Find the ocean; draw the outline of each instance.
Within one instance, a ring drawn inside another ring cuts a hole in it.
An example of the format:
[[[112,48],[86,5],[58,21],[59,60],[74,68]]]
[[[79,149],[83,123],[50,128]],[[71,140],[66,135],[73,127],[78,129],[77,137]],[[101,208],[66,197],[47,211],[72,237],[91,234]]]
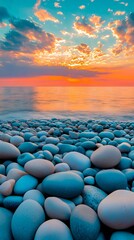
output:
[[[104,119],[124,121],[134,121],[134,87],[0,87],[0,120],[27,119],[35,119],[62,118],[81,119],[85,120],[90,119]]]

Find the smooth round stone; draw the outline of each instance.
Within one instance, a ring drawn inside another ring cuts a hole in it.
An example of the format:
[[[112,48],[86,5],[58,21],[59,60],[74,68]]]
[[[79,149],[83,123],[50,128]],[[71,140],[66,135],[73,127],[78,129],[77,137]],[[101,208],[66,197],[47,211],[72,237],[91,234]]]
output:
[[[52,220],[49,220],[42,224],[38,229],[35,235],[35,236],[34,240],[64,240],[62,239],[67,240],[73,240],[73,238],[71,234],[70,230],[64,223],[59,220],[55,219],[50,219]]]
[[[94,151],[92,155],[91,156],[91,161],[96,167],[101,168],[112,168],[116,166],[118,164],[119,164],[121,158],[121,154],[118,148],[117,148],[113,146],[108,145],[106,146],[101,147]]]
[[[12,240],[11,224],[12,216],[13,215],[12,212],[2,207],[0,207],[0,239],[3,240]]]
[[[103,139],[104,138],[108,138],[112,140],[114,139],[114,134],[111,132],[106,131],[99,133],[99,137]]]
[[[16,210],[13,216],[11,225],[13,236],[15,240],[30,240],[34,239],[35,234],[38,228],[45,220],[45,214],[43,209],[40,204],[33,200],[27,200],[23,202],[22,202],[18,208]]]
[[[64,162],[63,161],[60,157],[55,155],[53,159],[55,163],[56,164]]]
[[[34,155],[33,155],[30,153],[23,153],[17,158],[17,161],[20,165],[24,166],[28,161],[35,159]]]
[[[94,177],[90,176],[84,178],[84,183],[90,185],[94,185],[95,184],[95,180]]]
[[[121,231],[116,231],[118,232],[114,232],[111,236],[110,240],[134,240],[134,234],[133,234],[129,232]]]
[[[75,207],[75,203],[74,205],[73,199],[69,200],[68,199],[60,198],[60,199],[68,205],[71,210],[72,211]],[[78,197],[79,197],[79,196],[78,195]]]
[[[30,137],[29,141],[31,142],[35,142],[36,143],[40,141],[40,140],[37,136],[33,136],[31,137]]]
[[[65,172],[70,170],[70,168],[68,164],[64,163],[58,163],[60,164],[56,164],[55,167],[55,172]]]
[[[83,192],[82,191],[83,202],[84,204],[90,207],[96,211],[98,207],[98,206],[100,203],[107,195],[105,192],[98,188],[94,186],[85,186]]]
[[[91,150],[96,148],[96,144],[94,142],[90,141],[86,141],[82,143],[81,142],[81,146],[87,150],[91,149]]]
[[[117,147],[118,143],[116,141],[112,140],[108,142],[108,145],[111,145]]]
[[[97,171],[94,169],[92,168],[88,168],[84,170],[83,173],[84,177],[90,176],[94,176],[93,177],[96,175]]]
[[[106,240],[106,239],[103,233],[101,232],[100,232],[96,240]]]
[[[43,152],[44,158],[50,161],[52,161],[53,160],[53,156],[51,152],[47,150],[44,150]]]
[[[126,169],[122,170],[122,171],[125,175],[127,179],[128,183],[129,182],[134,180],[134,169],[130,168]]]
[[[5,166],[2,164],[0,164],[0,174],[1,174],[5,175],[6,171],[5,170]]]
[[[116,138],[117,136],[119,138],[123,136],[125,132],[123,130],[123,132],[120,130],[114,130],[113,132]]]
[[[82,196],[80,195],[77,197],[72,199],[73,202],[76,206],[82,204],[83,200]]]
[[[110,194],[103,200],[101,202],[99,205],[98,210],[98,214],[101,221],[107,226],[114,229],[120,230],[128,228],[134,226],[134,193],[130,191],[124,190],[117,190]]]
[[[99,188],[108,193],[110,193],[116,190],[121,189],[126,189],[127,187],[127,179],[125,175],[125,173],[124,175],[121,171],[114,169],[110,169],[106,170],[102,170],[97,173],[95,179],[97,184]]]
[[[8,134],[2,133],[4,134],[0,134],[0,140],[4,141],[5,142],[10,142],[10,140],[11,136]]]
[[[133,150],[129,152],[128,156],[133,162],[134,160],[134,150]]]
[[[59,149],[56,145],[52,144],[45,144],[42,149],[44,151],[45,150],[49,150],[47,151],[52,152],[50,153],[54,155],[57,154],[59,151]]]
[[[7,180],[7,176],[6,176],[2,174],[0,174],[0,185],[6,181]]]
[[[29,141],[30,139],[33,135],[34,134],[30,132],[26,132],[25,134],[24,132],[24,137],[25,141]]]
[[[10,143],[5,142],[1,141],[0,142],[0,160],[7,160],[16,159],[20,154],[20,153],[19,149],[15,147],[15,146]]]
[[[37,133],[37,137],[39,137],[39,138],[43,136],[47,136],[49,134],[45,131],[40,131]]]
[[[40,178],[44,178],[49,175],[54,173],[54,167],[53,163],[47,160],[41,159],[33,159],[35,160],[28,161],[25,165],[24,167],[26,171],[27,172],[35,177]]]
[[[76,149],[78,148],[74,145],[73,145],[66,143],[62,144],[64,143],[59,143],[58,146],[59,148],[59,152],[62,154],[74,151],[78,150]]]
[[[0,207],[2,205],[3,207],[3,203],[4,197],[1,193],[0,196]]]
[[[8,174],[8,172],[12,169],[17,169],[21,171],[24,171],[24,168],[22,166],[15,162],[13,162],[9,164],[6,169],[6,173]]]
[[[24,201],[30,199],[37,201],[41,206],[44,206],[45,198],[43,194],[38,190],[36,189],[32,189],[34,190],[30,190],[25,193],[23,197],[23,199]]]
[[[91,165],[90,161],[88,157],[80,153],[76,152],[69,152],[71,153],[67,153],[63,158],[63,162],[67,163],[70,167],[73,170],[77,170],[83,172],[85,169],[90,167]]]
[[[37,184],[38,184],[38,180],[34,177],[30,175],[24,175],[26,176],[22,176],[16,183],[14,187],[14,193],[17,195],[22,195],[24,194],[29,190],[36,188]]]
[[[7,196],[9,197],[5,197],[3,201],[3,203],[4,207],[9,209],[14,210],[22,203],[23,199],[23,197],[19,196]]]
[[[128,169],[126,168],[131,168],[132,166],[132,160],[130,158],[126,157],[121,157],[120,163],[119,163],[117,167],[121,170]]]
[[[117,146],[121,153],[126,153],[130,152],[131,148],[131,145],[128,143],[122,143]]]
[[[48,143],[53,144],[55,145],[58,144],[60,140],[58,139],[60,138],[51,137],[47,137],[45,141],[47,145]]]
[[[100,222],[96,213],[93,209],[85,205],[80,205],[76,207],[75,208],[71,215],[70,222],[70,226],[71,230],[74,240],[96,240],[98,235],[100,231]]]
[[[79,134],[79,138],[83,138],[81,137],[92,139],[90,138],[94,138],[96,135],[97,137],[97,133],[93,132],[88,132],[84,131],[86,132],[82,132]]]
[[[50,175],[44,179],[42,183],[43,191],[49,195],[58,197],[67,198],[73,198],[81,194],[82,191],[84,187],[84,184],[82,178],[76,174],[71,172],[72,171],[67,171],[69,172],[61,172]]]
[[[22,143],[24,142],[24,138],[20,136],[12,136],[10,139],[10,143],[16,146],[17,147]]]
[[[70,138],[74,139],[78,139],[79,135],[77,132],[69,131],[69,134]]]
[[[75,170],[72,170],[70,171],[76,174],[82,178],[83,180],[84,178],[83,173],[79,171]]]
[[[0,194],[4,195],[2,196],[7,196],[11,195],[14,187],[15,181],[14,179],[9,179],[11,180],[8,180],[4,182],[0,185]]]
[[[33,153],[37,150],[38,146],[34,143],[29,142],[25,142],[19,145],[19,149],[21,153],[27,153],[25,152]]]
[[[71,214],[71,210],[69,206],[63,201],[59,198],[55,197],[48,197],[45,201],[44,208],[45,206],[45,210],[48,216],[49,217],[53,219],[57,219],[62,220],[64,221],[69,220]]]
[[[27,175],[27,173],[18,169],[13,168],[13,169],[10,170],[7,175],[7,180],[12,179],[14,179],[16,181],[20,178],[25,175]]]

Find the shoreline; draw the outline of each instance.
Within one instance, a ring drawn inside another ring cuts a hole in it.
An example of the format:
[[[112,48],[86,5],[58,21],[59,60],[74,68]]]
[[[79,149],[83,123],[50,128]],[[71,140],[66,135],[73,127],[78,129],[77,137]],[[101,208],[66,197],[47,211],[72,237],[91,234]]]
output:
[[[79,240],[92,239],[90,240],[107,239],[113,240],[122,239],[134,239],[134,204],[134,121],[91,120],[76,120],[51,118],[53,119],[32,119],[10,120],[6,121],[0,120],[0,215],[2,223],[0,226],[1,238],[11,240],[9,239],[21,240],[25,239],[32,240],[48,239],[57,240]]]

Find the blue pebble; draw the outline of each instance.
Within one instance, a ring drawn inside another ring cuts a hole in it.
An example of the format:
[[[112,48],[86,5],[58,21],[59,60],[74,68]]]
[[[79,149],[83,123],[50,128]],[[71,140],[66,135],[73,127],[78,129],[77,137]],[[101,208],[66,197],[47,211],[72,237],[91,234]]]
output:
[[[44,206],[45,197],[44,196],[39,190],[35,189],[31,190],[30,190],[25,193],[23,197],[23,200],[26,200],[31,199],[36,201],[42,206]]]
[[[9,197],[5,197],[3,201],[3,203],[4,207],[9,209],[14,210],[22,203],[23,199],[23,197],[19,196],[7,196]]]
[[[0,207],[0,239],[3,240],[12,240],[11,226],[12,214],[13,216],[12,212],[2,207]]]
[[[134,169],[129,168],[127,169],[122,170],[122,171],[125,175],[127,179],[128,183],[129,182],[134,180]]]
[[[103,138],[107,138],[113,140],[115,136],[114,135],[112,132],[105,131],[100,133],[99,132],[99,137],[103,139]]]
[[[0,164],[0,174],[6,175],[5,174],[5,166],[2,164]]]
[[[66,171],[68,172],[61,172],[53,174],[50,175],[45,178],[42,183],[43,192],[49,195],[58,197],[67,198],[67,199],[76,197],[81,194],[82,191],[84,187],[84,183],[81,177],[71,171]]]
[[[125,173],[124,175],[121,171],[114,169],[110,169],[106,170],[102,170],[97,173],[95,177],[96,182],[99,187],[99,188],[108,193],[110,193],[119,189],[126,189],[127,185],[127,179],[125,175]]]
[[[134,234],[129,232],[121,231],[116,231],[118,232],[114,232],[111,236],[110,240],[134,240]]]
[[[94,150],[96,148],[96,144],[94,142],[90,141],[86,141],[82,143],[81,142],[81,146],[87,150],[87,149],[90,150]]]
[[[42,149],[43,151],[46,150],[50,151],[52,155],[53,154],[54,155],[58,153],[59,151],[59,147],[53,144],[45,144]]]
[[[96,175],[97,171],[94,169],[92,168],[88,168],[84,170],[83,173],[84,177],[90,176],[94,176],[93,177]]]
[[[45,214],[43,209],[40,204],[33,200],[27,200],[23,202],[22,202],[18,208],[16,210],[13,216],[11,226],[14,239],[15,240],[30,240],[34,239],[35,234],[38,228],[45,220]]]
[[[100,222],[98,217],[95,211],[91,208],[85,205],[81,204],[74,208],[74,209],[72,212],[70,219],[70,226],[71,230],[74,240],[88,240],[88,239],[92,240],[96,240],[98,235],[100,231]]]
[[[18,195],[22,195],[24,194],[29,190],[36,188],[37,184],[38,184],[38,180],[34,177],[30,175],[25,175],[21,177],[15,184],[14,188],[14,192],[17,196],[18,193]]]
[[[23,153],[17,158],[17,161],[20,165],[24,166],[28,161],[35,159],[34,155],[33,155],[30,153]]]
[[[8,174],[8,172],[12,169],[17,169],[23,171],[25,171],[23,167],[19,164],[14,162],[15,163],[11,163],[7,166],[6,170],[6,174]]]
[[[77,147],[73,145],[69,144],[64,144],[60,143],[57,145],[59,148],[59,153],[63,154],[64,153],[74,151],[78,150],[77,149]]]
[[[25,152],[33,153],[37,150],[38,146],[34,143],[29,142],[25,142],[21,144],[20,144],[18,148],[19,149],[21,153],[27,153]]]
[[[51,152],[47,150],[44,150],[43,152],[44,158],[50,161],[52,161],[53,160],[53,156]]]
[[[105,192],[98,188],[94,186],[85,186],[83,192],[82,191],[83,202],[84,204],[90,207],[96,211],[97,211],[98,206],[100,203],[107,195]]]
[[[120,163],[116,166],[121,170],[125,170],[123,169],[131,168],[132,166],[132,160],[130,158],[126,157],[121,157]]]
[[[129,152],[128,156],[133,162],[134,160],[134,150],[133,150]]]

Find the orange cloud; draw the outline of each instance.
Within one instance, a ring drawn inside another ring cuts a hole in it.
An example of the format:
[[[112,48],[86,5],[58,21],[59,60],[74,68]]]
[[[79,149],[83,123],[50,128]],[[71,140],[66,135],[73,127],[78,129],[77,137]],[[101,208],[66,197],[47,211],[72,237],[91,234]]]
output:
[[[82,5],[78,8],[82,10],[83,9],[85,9],[85,5]]]
[[[90,55],[91,51],[91,50],[87,44],[85,44],[81,43],[81,44],[76,47],[76,48],[80,53]]]
[[[56,13],[59,15],[64,15],[63,12],[60,11]]]
[[[117,11],[113,14],[115,15],[119,15],[117,16],[124,15],[125,15],[126,12],[124,11]]]
[[[101,17],[96,15],[92,15],[89,19],[90,22],[94,25],[98,27],[102,26],[105,21],[103,21]]]
[[[43,9],[38,9],[40,10],[36,10],[34,13],[37,18],[41,21],[43,22],[47,21],[51,21],[57,23],[60,21],[54,17],[47,11]]]
[[[53,16],[47,11],[44,9],[39,9],[40,3],[41,5],[41,0],[37,0],[37,1],[34,7],[34,14],[39,20],[43,22],[47,21],[51,21],[57,23],[60,21]]]
[[[95,28],[89,24],[82,22],[74,22],[74,25],[73,26],[76,31],[80,34],[84,34],[88,36],[90,38],[96,38],[97,37],[95,33]]]
[[[112,48],[112,52],[114,55],[118,55],[123,51],[123,47],[122,44],[118,44],[114,45],[114,47]]]

